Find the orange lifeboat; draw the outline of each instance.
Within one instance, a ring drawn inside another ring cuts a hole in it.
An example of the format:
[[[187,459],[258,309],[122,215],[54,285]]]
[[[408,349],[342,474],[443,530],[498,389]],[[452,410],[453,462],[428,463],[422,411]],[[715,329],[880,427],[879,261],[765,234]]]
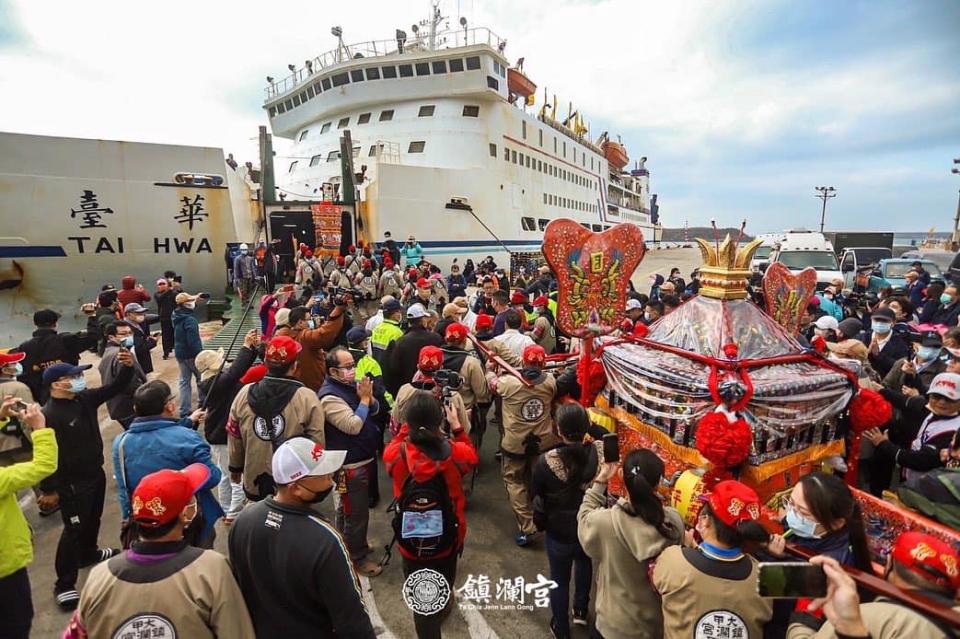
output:
[[[536,92],[536,85],[525,75],[519,70],[512,68],[508,68],[507,72],[508,88],[511,93],[521,97],[526,98]]]
[[[601,147],[609,164],[619,169],[623,169],[629,162],[629,158],[623,145],[617,142],[606,140]]]

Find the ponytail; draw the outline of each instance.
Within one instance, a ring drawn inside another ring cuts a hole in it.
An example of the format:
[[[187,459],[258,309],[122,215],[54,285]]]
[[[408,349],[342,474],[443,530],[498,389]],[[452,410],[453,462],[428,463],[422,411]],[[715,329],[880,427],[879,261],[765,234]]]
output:
[[[679,539],[680,533],[671,522],[667,521],[664,508],[656,492],[656,487],[662,478],[664,470],[664,463],[655,453],[646,449],[635,449],[626,456],[623,465],[623,481],[630,500],[630,509],[624,509],[627,514],[638,517],[657,530],[659,534],[668,539]]]

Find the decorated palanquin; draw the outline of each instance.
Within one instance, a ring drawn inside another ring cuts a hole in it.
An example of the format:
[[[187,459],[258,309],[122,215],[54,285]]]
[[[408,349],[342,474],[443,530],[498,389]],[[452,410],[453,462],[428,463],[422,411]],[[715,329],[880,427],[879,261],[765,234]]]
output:
[[[815,286],[815,275],[774,269],[764,283],[766,313],[748,299],[749,262],[760,240],[742,246],[728,236],[723,242],[698,241],[704,260],[699,294],[650,326],[630,330],[621,324],[627,283],[644,252],[629,250],[611,230],[631,228],[624,224],[597,235],[566,219],[552,222],[545,233],[544,252],[560,283],[558,324],[565,333],[585,338],[578,365],[582,402],[589,407],[592,421],[620,434],[621,457],[638,446],[656,451],[667,467],[664,490],[688,521],[699,506],[696,497],[719,479],[734,477],[753,487],[773,512],[801,476],[820,468],[829,456],[846,455],[852,467],[847,480],[853,484],[860,433],[888,421],[891,408],[878,394],[859,388],[855,373],[823,355],[821,343],[805,349],[795,337],[801,315]],[[875,557],[882,560],[897,534],[908,529],[921,529],[958,544],[960,534],[914,513],[855,490],[863,510]],[[621,288],[622,296],[610,290],[610,282]],[[644,244],[631,236],[631,246]]]

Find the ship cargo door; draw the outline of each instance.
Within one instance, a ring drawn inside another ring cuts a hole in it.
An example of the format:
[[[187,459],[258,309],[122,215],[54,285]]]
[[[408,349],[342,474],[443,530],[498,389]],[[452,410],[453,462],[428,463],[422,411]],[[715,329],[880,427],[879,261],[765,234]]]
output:
[[[276,248],[276,252],[279,258],[279,265],[282,281],[292,282],[294,274],[294,262],[293,258],[294,240],[298,243],[305,243],[312,248],[316,242],[314,225],[311,211],[285,211],[270,212],[270,238],[279,241]]]

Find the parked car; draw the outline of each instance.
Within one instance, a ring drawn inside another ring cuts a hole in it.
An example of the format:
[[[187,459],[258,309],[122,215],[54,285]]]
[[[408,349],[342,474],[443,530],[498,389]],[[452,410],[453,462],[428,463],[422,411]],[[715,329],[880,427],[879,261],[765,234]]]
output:
[[[953,252],[941,250],[913,250],[903,253],[900,257],[903,259],[910,259],[911,261],[920,260],[927,260],[936,264],[941,272],[947,272],[950,268],[956,256]]]
[[[840,257],[840,264],[845,283],[844,288],[852,288],[858,272],[871,265],[877,265],[881,260],[893,258],[891,249],[884,247],[851,247],[844,250]]]
[[[918,260],[909,258],[894,258],[881,260],[869,278],[868,291],[877,293],[886,287],[902,288],[906,286],[906,274],[911,268],[912,263]],[[943,274],[939,266],[933,261],[921,259],[920,261],[923,267],[931,276],[931,282],[944,280]]]

